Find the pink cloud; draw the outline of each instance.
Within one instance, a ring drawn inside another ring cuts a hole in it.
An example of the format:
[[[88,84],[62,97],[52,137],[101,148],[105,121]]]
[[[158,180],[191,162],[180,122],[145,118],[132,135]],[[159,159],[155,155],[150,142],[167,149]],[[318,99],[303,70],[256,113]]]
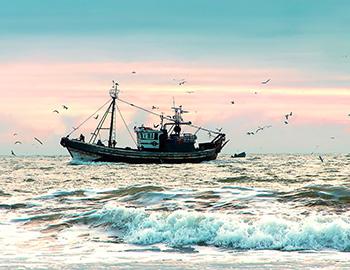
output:
[[[285,113],[293,111],[293,125],[301,125],[339,124],[347,128],[349,121],[350,90],[342,88],[313,88],[301,85],[309,79],[293,70],[249,69],[224,66],[207,66],[192,64],[161,62],[90,62],[86,63],[48,62],[37,63],[29,62],[14,62],[0,65],[1,74],[0,81],[1,102],[0,115],[11,115],[12,129],[25,130],[29,141],[35,133],[44,137],[65,135],[71,128],[83,120],[108,99],[108,90],[111,85],[110,81],[114,79],[120,82],[121,97],[134,103],[149,108],[156,105],[167,114],[172,103],[172,96],[176,98],[177,104],[181,104],[191,112],[184,117],[200,125],[231,126],[234,122],[243,131],[264,123],[281,124]],[[159,120],[156,116],[143,117],[131,107],[121,104],[125,119],[131,124],[142,119],[151,125]],[[180,86],[172,79],[183,79],[189,80],[184,86]],[[88,123],[85,132],[93,128],[97,121]],[[271,83],[263,86],[261,80],[272,78]],[[68,111],[61,110],[62,103],[70,106]],[[51,112],[56,108],[62,112],[58,115]],[[191,95],[185,91],[194,91]],[[229,102],[235,100],[234,106]],[[292,86],[298,82],[298,86]]]

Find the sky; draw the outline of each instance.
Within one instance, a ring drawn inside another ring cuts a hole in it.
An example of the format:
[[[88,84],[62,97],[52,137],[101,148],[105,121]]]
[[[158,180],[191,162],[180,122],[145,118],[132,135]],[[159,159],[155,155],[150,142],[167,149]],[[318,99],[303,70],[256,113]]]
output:
[[[281,1],[277,0],[232,0],[210,1],[202,0],[154,1],[110,1],[56,0],[49,1],[1,0],[0,16],[0,154],[7,155],[13,150],[17,155],[40,154],[54,155],[68,153],[59,144],[59,140],[108,100],[112,80],[118,81],[121,90],[120,97],[133,103],[149,108],[155,105],[168,115],[174,97],[177,104],[182,104],[190,113],[184,116],[185,120],[213,129],[222,128],[230,140],[223,152],[230,154],[240,151],[255,153],[350,153],[350,37],[348,29],[350,22],[350,2],[338,0]],[[123,104],[119,105],[129,126],[158,123],[157,117],[147,115]],[[120,118],[117,118],[119,144],[134,146]],[[93,118],[78,133],[89,134],[97,123]],[[253,136],[245,134],[265,125],[273,126]],[[293,112],[288,124],[284,124],[284,115]],[[33,137],[41,138],[45,145],[37,144]],[[185,85],[179,86],[176,80],[186,79]],[[209,140],[208,134],[203,133],[199,139]],[[63,110],[62,104],[68,105],[69,110]],[[13,145],[18,139],[23,143]],[[56,108],[60,113],[52,113]],[[260,83],[269,79],[267,84]]]

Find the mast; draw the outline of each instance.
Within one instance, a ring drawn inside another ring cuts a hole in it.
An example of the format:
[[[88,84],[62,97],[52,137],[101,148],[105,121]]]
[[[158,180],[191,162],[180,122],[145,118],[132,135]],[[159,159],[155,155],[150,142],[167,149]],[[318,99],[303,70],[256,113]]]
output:
[[[114,84],[111,90],[110,91],[110,95],[112,98],[111,106],[112,108],[111,115],[111,119],[109,132],[108,147],[112,147],[112,140],[114,128],[114,121],[115,107],[116,99],[118,95],[119,91],[119,89],[117,89],[117,87],[119,84],[113,81]]]

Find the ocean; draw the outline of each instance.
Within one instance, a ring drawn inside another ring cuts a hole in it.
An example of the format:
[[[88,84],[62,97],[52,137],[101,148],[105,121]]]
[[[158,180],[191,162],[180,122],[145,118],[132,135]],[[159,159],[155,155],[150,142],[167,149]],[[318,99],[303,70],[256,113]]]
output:
[[[69,156],[0,157],[0,269],[7,269],[323,269],[350,269],[350,155],[323,155],[324,163],[315,155],[278,155],[262,154],[236,160],[222,154],[218,160],[196,164],[168,165],[141,165],[98,163],[71,163]]]

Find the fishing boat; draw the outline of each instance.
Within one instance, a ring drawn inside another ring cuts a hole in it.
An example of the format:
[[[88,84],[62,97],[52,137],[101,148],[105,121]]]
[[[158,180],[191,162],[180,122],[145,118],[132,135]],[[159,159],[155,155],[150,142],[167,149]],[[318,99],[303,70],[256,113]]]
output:
[[[246,157],[246,152],[241,152],[237,154],[236,152],[234,155],[231,155],[231,158],[242,158]]]
[[[62,138],[60,144],[67,149],[73,160],[79,161],[98,162],[150,163],[197,163],[216,159],[221,150],[229,140],[225,141],[225,134],[217,131],[194,125],[192,122],[183,120],[183,114],[188,112],[181,106],[175,106],[174,100],[172,108],[174,112],[173,116],[166,116],[141,107],[120,98],[119,95],[118,83],[113,82],[113,85],[109,92],[111,98],[101,107],[84,121],[76,128],[66,136]],[[119,102],[123,103],[135,108],[160,117],[160,124],[149,127],[143,125],[134,127],[135,139],[126,122],[118,105]],[[97,119],[97,112],[107,105],[109,104],[106,110],[100,120],[89,141],[85,141],[85,136],[82,134],[77,138],[71,140],[70,135],[78,129],[86,122],[93,117]],[[118,112],[136,147],[117,147],[116,125],[116,111]],[[208,142],[197,143],[197,132],[204,131],[213,136],[214,138]],[[188,126],[196,129],[196,133],[182,132],[183,126]],[[104,145],[101,135],[101,131],[107,131],[108,137]],[[109,123],[109,127],[104,127],[105,122]]]

